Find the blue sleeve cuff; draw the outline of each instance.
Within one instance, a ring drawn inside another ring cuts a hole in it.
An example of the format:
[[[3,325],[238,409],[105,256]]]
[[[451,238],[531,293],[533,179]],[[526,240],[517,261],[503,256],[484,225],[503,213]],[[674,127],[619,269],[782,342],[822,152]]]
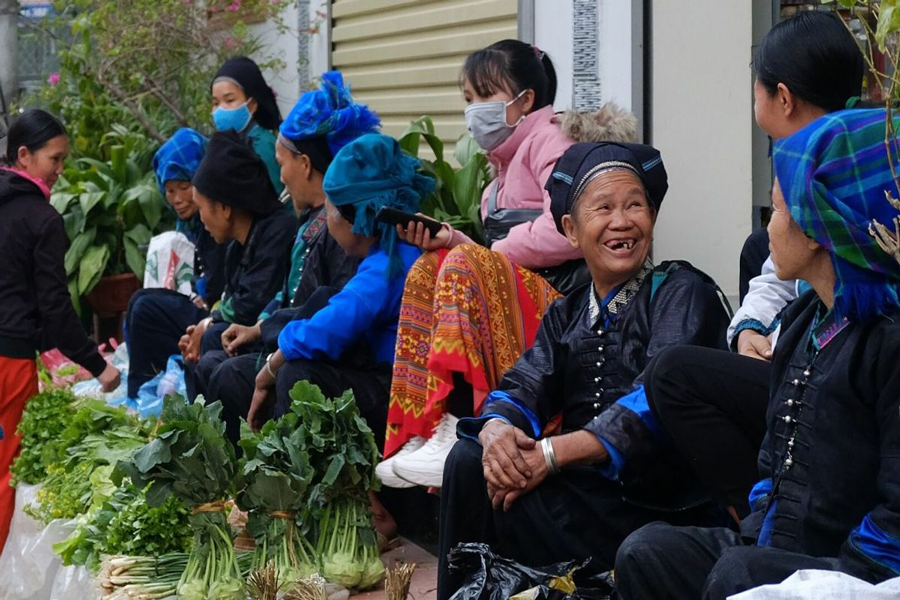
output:
[[[756,483],[751,490],[749,496],[748,500],[751,510],[758,510],[762,508],[761,504],[758,504],[772,493],[773,489],[773,482],[771,478],[766,478]]]
[[[612,481],[619,481],[620,474],[625,465],[625,461],[623,455],[609,442],[601,437],[597,437],[604,446],[609,456],[609,462],[598,468],[600,473],[606,478]]]
[[[667,439],[663,429],[661,425],[651,411],[644,386],[640,385],[632,392],[619,399],[616,404],[636,414],[642,422],[657,440]]]
[[[461,439],[470,439],[476,442],[480,443],[479,435],[481,430],[488,421],[495,418],[499,418],[508,424],[515,426],[507,417],[499,414],[486,414],[479,417],[470,417],[460,419],[457,425],[457,437]]]
[[[777,319],[769,326],[767,326],[761,322],[755,319],[744,319],[735,326],[732,338],[733,351],[737,349],[737,341],[740,333],[746,330],[753,330],[765,336],[770,335],[777,327],[779,320]]]
[[[532,430],[532,435],[536,439],[540,436],[542,429],[541,424],[536,414],[529,408],[515,399],[505,391],[497,390],[489,394],[484,403],[482,410],[482,416],[495,413],[494,416],[502,416],[503,408],[506,407],[512,408],[519,412],[528,422]],[[491,411],[489,414],[483,411]]]
[[[851,545],[871,560],[895,573],[900,575],[900,538],[886,532],[876,524],[870,515],[866,515],[861,524],[851,531],[850,538]]]

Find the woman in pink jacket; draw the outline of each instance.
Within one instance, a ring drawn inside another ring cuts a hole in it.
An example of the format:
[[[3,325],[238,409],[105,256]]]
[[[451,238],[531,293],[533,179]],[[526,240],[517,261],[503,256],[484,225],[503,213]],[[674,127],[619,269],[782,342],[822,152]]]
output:
[[[433,240],[421,225],[400,229],[401,236],[430,252],[422,256],[408,275],[402,303],[392,381],[385,450],[386,458],[376,470],[384,483],[392,487],[440,486],[444,460],[456,439],[454,413],[477,413],[484,399],[525,349],[531,346],[544,311],[560,295],[589,280],[581,254],[557,230],[549,210],[550,198],[544,187],[557,160],[573,142],[564,135],[551,107],[556,93],[556,75],[550,58],[537,48],[516,40],[505,40],[469,55],[460,75],[461,86],[467,105],[466,120],[469,133],[487,153],[497,176],[485,191],[481,207],[489,250],[445,223]]]

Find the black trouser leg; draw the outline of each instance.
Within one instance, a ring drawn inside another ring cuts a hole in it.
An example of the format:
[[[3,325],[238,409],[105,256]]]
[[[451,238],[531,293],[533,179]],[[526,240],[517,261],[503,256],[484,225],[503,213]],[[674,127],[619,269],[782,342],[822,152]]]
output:
[[[185,380],[189,401],[194,402],[198,396],[203,396],[206,403],[211,403],[218,399],[210,394],[209,389],[209,385],[213,374],[218,367],[229,358],[228,354],[223,350],[214,350],[204,353],[201,357],[200,361],[196,364],[185,368]]]
[[[628,536],[618,550],[615,562],[617,596],[623,600],[699,600],[707,578],[726,549],[742,544],[739,534],[725,528],[674,527],[660,521],[645,526]]]
[[[677,346],[663,351],[645,370],[645,388],[651,408],[670,436],[674,444],[713,495],[726,506],[734,507],[740,516],[745,516],[749,509],[747,500],[750,489],[758,480],[757,458],[766,427],[765,416],[769,393],[770,363],[722,351],[692,346]]]
[[[250,406],[255,386],[255,379],[258,372],[257,365],[259,355],[254,353],[227,359],[216,367],[209,379],[207,401],[219,400],[223,403],[222,417],[226,425],[226,434],[229,440],[236,446],[240,438],[241,419],[246,419]]]
[[[128,396],[135,398],[140,387],[166,368],[168,359],[172,354],[179,354],[178,341],[185,333],[188,326],[195,324],[207,315],[206,311],[198,308],[185,296],[169,290],[152,289],[138,291],[130,301],[125,325],[128,330],[129,348]]]
[[[803,569],[836,570],[838,560],[833,558],[819,558],[773,548],[752,546],[726,548],[706,580],[702,596],[702,600],[725,600],[731,596],[762,585],[780,583],[797,571]]]
[[[463,583],[466,574],[448,572],[448,553],[458,544],[464,542],[476,542],[495,543],[494,512],[489,499],[483,474],[481,445],[473,440],[461,439],[455,444],[448,457],[444,468],[441,498],[438,551],[438,600],[447,600]]]

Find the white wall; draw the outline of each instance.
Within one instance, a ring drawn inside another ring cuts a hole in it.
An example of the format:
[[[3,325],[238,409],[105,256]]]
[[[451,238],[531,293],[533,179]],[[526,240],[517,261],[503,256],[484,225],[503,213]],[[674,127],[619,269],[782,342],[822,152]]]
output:
[[[629,110],[633,109],[632,98],[632,0],[598,0],[599,24],[601,96],[604,102],[612,101]],[[535,45],[549,54],[557,71],[558,87],[554,109],[560,111],[571,108],[573,103],[573,0],[534,0]]]
[[[572,26],[573,4],[571,0],[534,0],[534,13],[535,45],[548,54],[553,61],[557,73],[558,81],[557,93],[554,107],[556,111],[566,110],[572,106],[573,100],[573,63]]]
[[[268,22],[254,25],[250,27],[251,35],[260,36],[263,50],[261,59],[276,57],[283,61],[283,68],[276,70],[266,70],[263,75],[275,92],[282,117],[286,116],[299,97],[301,85],[298,74],[298,66],[301,59],[300,52],[300,43],[297,30],[298,18],[298,7],[296,1],[287,4],[280,16],[285,27],[281,30],[273,23]]]
[[[598,5],[600,24],[600,72],[602,101],[613,102],[629,110],[633,110],[632,93],[632,76],[633,60],[641,61],[642,57],[633,55],[632,36],[632,0],[599,0]]]
[[[688,260],[714,278],[730,298],[736,298],[738,289],[739,254],[744,241],[751,231],[752,199],[752,136],[753,130],[751,57],[752,3],[715,0],[694,0],[687,2],[655,0],[652,7],[652,143],[662,152],[669,178],[669,190],[656,228],[654,254],[655,261],[675,258]]]

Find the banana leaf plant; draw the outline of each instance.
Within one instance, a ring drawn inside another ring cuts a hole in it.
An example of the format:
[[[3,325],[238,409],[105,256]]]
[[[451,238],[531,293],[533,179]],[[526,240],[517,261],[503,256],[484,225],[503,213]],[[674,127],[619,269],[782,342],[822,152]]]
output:
[[[66,231],[70,241],[70,247],[65,257],[65,267],[69,282],[69,290],[75,304],[79,309],[79,298],[91,291],[104,276],[133,272],[142,280],[146,260],[143,246],[148,244],[153,234],[171,225],[172,217],[156,184],[154,174],[141,167],[135,154],[126,152],[126,145],[115,145],[110,148],[110,161],[104,162],[89,158],[76,159],[64,172],[54,187],[51,203],[63,217]]]
[[[463,134],[456,143],[454,158],[459,167],[455,167],[444,158],[444,142],[436,135],[433,120],[428,116],[424,116],[410,123],[398,141],[402,149],[412,155],[420,158],[424,170],[434,176],[437,182],[436,190],[423,201],[421,210],[424,214],[447,223],[465,233],[476,242],[483,242],[483,231],[480,211],[482,194],[492,178],[487,158],[474,141],[468,134]],[[423,140],[435,155],[435,160],[418,157]]]

